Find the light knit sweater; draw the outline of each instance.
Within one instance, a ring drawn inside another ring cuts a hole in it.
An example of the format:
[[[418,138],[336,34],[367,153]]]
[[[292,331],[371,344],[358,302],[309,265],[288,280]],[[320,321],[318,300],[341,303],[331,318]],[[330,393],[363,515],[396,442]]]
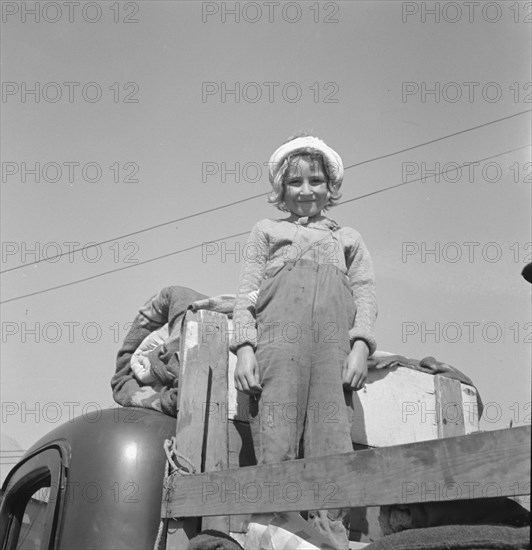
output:
[[[254,304],[256,293],[263,279],[274,274],[288,261],[303,258],[322,263],[332,263],[347,275],[352,292],[356,311],[355,321],[349,332],[350,342],[360,339],[366,341],[371,355],[375,350],[374,326],[377,314],[374,273],[371,258],[359,233],[350,227],[340,227],[335,221],[320,215],[310,219],[306,225],[299,223],[296,216],[292,215],[282,220],[263,219],[254,226],[243,250],[239,289],[233,317],[235,325],[235,334],[231,344],[232,352],[244,344],[250,344],[255,348],[257,344],[257,336]]]

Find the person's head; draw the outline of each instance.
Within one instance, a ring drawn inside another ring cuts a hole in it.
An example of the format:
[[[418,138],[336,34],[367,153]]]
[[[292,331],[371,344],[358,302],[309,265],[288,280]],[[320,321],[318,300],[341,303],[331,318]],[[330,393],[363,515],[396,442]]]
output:
[[[283,211],[289,211],[301,216],[312,216],[317,214],[322,210],[326,210],[335,204],[341,196],[339,190],[343,180],[343,164],[339,155],[318,138],[306,135],[299,135],[289,139],[274,152],[269,162],[269,179],[273,188],[268,200]]]

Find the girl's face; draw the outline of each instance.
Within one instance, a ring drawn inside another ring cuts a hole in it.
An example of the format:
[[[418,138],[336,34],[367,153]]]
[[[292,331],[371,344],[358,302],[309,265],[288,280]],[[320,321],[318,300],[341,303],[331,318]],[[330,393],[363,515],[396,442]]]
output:
[[[284,202],[287,208],[294,214],[301,217],[306,216],[311,217],[319,214],[327,203],[329,197],[329,193],[327,183],[327,177],[321,157],[311,157],[310,155],[296,156],[291,160],[284,178]]]

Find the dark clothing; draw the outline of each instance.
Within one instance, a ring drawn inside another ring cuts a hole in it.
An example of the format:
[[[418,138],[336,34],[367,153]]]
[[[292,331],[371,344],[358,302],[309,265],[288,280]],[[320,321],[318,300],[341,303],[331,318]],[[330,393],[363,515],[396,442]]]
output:
[[[122,406],[134,406],[154,409],[172,416],[177,416],[177,392],[179,369],[179,360],[178,355],[181,326],[186,312],[191,303],[208,297],[186,287],[170,286],[163,289],[140,309],[117,355],[116,370],[111,382],[114,400]],[[136,379],[130,366],[131,356],[147,335],[167,323],[169,327],[169,339],[161,346],[150,353],[149,357],[153,372],[158,380],[156,385],[144,385]]]
[[[365,550],[497,550],[530,550],[530,527],[511,527],[503,525],[447,525],[443,526],[408,530],[387,536],[367,546]]]

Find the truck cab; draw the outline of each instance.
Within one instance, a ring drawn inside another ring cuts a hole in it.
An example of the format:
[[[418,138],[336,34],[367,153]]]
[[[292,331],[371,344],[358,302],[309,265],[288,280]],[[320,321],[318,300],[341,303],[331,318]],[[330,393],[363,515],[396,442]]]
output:
[[[158,412],[145,409],[123,408],[112,408],[77,417],[53,430],[32,446],[5,479],[3,486],[3,499],[0,511],[0,549],[5,550],[30,550],[42,548],[58,550],[119,549],[138,549],[153,548],[161,519],[161,506],[166,458],[163,443],[175,434],[175,419]]]

